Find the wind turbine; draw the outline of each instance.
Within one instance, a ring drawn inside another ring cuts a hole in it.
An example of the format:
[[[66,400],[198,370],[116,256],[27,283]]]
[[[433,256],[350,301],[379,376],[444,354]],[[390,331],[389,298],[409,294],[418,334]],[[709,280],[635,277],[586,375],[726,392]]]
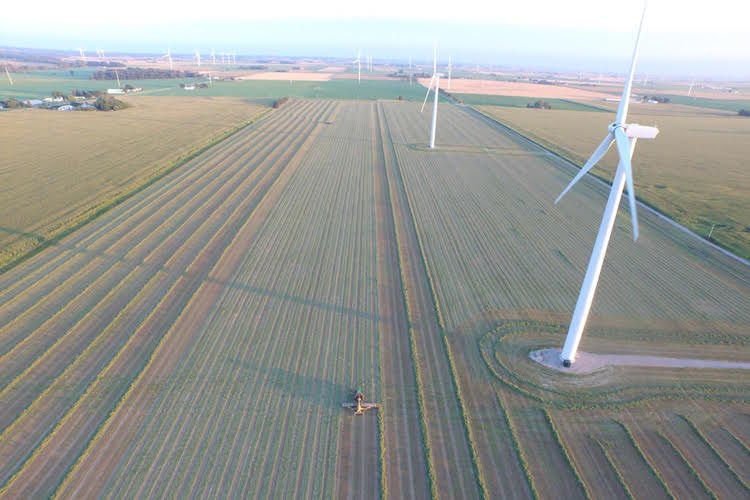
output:
[[[694,78],[691,81],[688,92],[687,96],[689,97],[691,96],[695,81]]]
[[[114,69],[116,76],[118,87],[119,88],[121,88],[120,80],[119,78],[119,74],[116,67]]]
[[[14,83],[12,79],[8,69],[7,64],[5,64],[5,72],[8,79],[9,83],[11,86],[15,84]]]
[[[232,64],[236,65],[237,64],[236,61],[236,52],[233,52],[232,54],[233,62]]]
[[[449,54],[448,61],[448,82],[447,89],[450,90],[451,88],[451,80],[452,68],[451,61],[451,57]]]
[[[423,111],[434,82],[435,88],[434,93],[433,110],[431,126],[430,140],[429,145],[430,149],[434,149],[438,105],[439,87],[439,81],[440,75],[437,71],[437,40],[434,44],[433,73],[420,113]]]
[[[195,59],[197,63],[198,67],[202,66],[201,65],[201,58],[200,53],[198,49],[196,49],[195,52]]]
[[[216,63],[215,51],[212,47],[211,51],[211,55],[212,63],[214,66]]]
[[[361,52],[362,51],[358,50],[358,54],[356,59],[353,62],[353,64],[357,64],[358,72],[358,85],[360,84],[361,80]]]
[[[163,56],[161,57],[164,57],[168,59],[169,63],[170,71],[174,70],[173,69],[173,63],[171,55],[171,51],[169,47],[168,48],[166,54]]]
[[[79,50],[80,58],[84,61],[86,61],[86,58],[83,47],[78,49]]]
[[[638,237],[638,226],[631,163],[631,159],[638,139],[654,139],[659,132],[657,128],[625,123],[626,121],[639,47],[640,36],[646,11],[645,3],[638,31],[629,74],[622,95],[615,120],[608,128],[607,136],[583,167],[555,201],[556,204],[570,189],[573,185],[603,158],[614,142],[620,158],[597,237],[560,357],[564,367],[569,367],[575,360],[577,350],[593,300],[597,284],[625,184],[627,188],[632,222],[634,242]]]

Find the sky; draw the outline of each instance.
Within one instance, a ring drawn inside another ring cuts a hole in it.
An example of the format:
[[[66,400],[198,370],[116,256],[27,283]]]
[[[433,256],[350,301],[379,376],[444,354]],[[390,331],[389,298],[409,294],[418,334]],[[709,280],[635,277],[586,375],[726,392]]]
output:
[[[410,56],[425,63],[431,59],[433,38],[438,40],[440,58],[444,65],[450,53],[454,66],[461,64],[486,64],[516,69],[625,73],[630,58],[643,4],[641,0],[617,2],[598,0],[495,0],[427,1],[381,0],[370,2],[333,0],[260,2],[229,0],[184,0],[178,1],[128,0],[115,2],[80,0],[68,5],[46,0],[34,0],[4,4],[0,21],[0,45],[73,50],[79,48],[158,53],[170,47],[173,53],[191,53],[196,49],[207,55],[211,49],[254,55],[354,57],[359,49],[379,60],[405,60]],[[750,1],[728,0],[701,1],[650,0],[644,28],[639,71],[657,77],[750,78],[750,50],[746,25],[750,12]]]

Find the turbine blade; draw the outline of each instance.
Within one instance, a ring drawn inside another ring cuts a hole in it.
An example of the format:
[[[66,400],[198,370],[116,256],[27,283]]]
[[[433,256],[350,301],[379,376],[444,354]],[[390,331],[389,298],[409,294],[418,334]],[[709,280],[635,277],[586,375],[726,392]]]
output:
[[[623,92],[621,100],[619,105],[615,123],[620,124],[625,123],[628,111],[630,97],[635,71],[639,48],[641,31],[645,17],[647,2],[644,0],[644,7],[639,27],[632,59],[630,70]]]
[[[573,186],[582,177],[597,164],[610,148],[615,139],[610,132],[594,152],[590,158],[564,190],[562,192],[555,201],[556,205],[560,200]]]
[[[426,103],[429,96],[429,94],[435,79],[435,75],[433,74],[429,85],[427,91],[423,104],[421,108],[420,113],[423,112]]]
[[[635,145],[636,138],[629,140],[622,128],[615,128],[615,138],[620,160],[625,170],[626,180],[633,230],[633,235],[634,241],[638,239],[638,225],[633,181],[631,160]]]

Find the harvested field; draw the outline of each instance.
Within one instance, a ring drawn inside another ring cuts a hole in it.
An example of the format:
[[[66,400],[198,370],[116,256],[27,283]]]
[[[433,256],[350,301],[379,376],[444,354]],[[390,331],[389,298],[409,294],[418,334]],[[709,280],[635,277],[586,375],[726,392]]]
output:
[[[608,190],[597,181],[584,178],[565,204],[555,207],[552,201],[574,173],[571,167],[471,109],[442,103],[436,151],[424,147],[429,116],[414,103],[292,100],[0,277],[0,476],[0,496],[228,496],[353,498],[387,496],[394,498],[665,497],[691,494],[747,496],[750,407],[748,378],[738,371],[627,367],[582,376],[556,373],[529,360],[529,352],[562,342]],[[633,244],[626,210],[618,219],[582,350],[749,361],[750,270],[650,213],[641,214],[642,237]],[[358,384],[378,409],[358,418],[341,407]]]
[[[653,141],[640,141],[634,160],[634,183],[637,197],[705,238],[714,223],[713,241],[745,258],[750,258],[750,197],[746,196],[750,189],[750,178],[747,174],[746,159],[750,151],[747,138],[750,133],[750,120],[735,116],[697,114],[692,116],[672,112],[668,109],[661,113],[637,114],[638,110],[650,108],[646,106],[634,106],[631,122],[647,125],[657,124],[661,134]],[[494,107],[481,107],[482,111],[582,166],[602,139],[603,132],[615,114],[560,110],[543,111]],[[611,151],[592,172],[610,183],[616,163],[616,155]],[[560,207],[570,202],[566,199],[561,202]]]
[[[152,97],[128,96],[122,99],[133,107],[112,113],[60,113],[44,110],[25,110],[0,114],[0,147],[13,153],[0,157],[0,174],[2,181],[3,202],[0,206],[0,267],[15,257],[32,249],[121,196],[230,131],[257,116],[263,108],[230,98],[187,98],[168,99]]]
[[[479,94],[558,99],[570,99],[586,101],[600,101],[612,96],[610,94],[566,86],[548,85],[524,82],[514,82],[495,80],[484,80],[452,78],[449,92],[459,94]],[[429,86],[429,78],[421,78],[417,80],[424,86]],[[447,79],[441,85],[447,89]]]
[[[261,81],[276,80],[285,81],[289,80],[296,81],[328,81],[332,77],[332,73],[320,72],[304,72],[282,71],[277,71],[275,72],[264,72],[245,75],[238,78],[240,80],[263,80]]]

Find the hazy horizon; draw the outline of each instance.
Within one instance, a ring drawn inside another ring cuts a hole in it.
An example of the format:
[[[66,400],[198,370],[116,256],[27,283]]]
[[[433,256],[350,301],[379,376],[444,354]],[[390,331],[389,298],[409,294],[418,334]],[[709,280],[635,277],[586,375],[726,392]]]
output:
[[[565,8],[550,0],[529,0],[520,6],[496,6],[479,20],[469,0],[458,13],[446,8],[427,11],[418,19],[419,6],[402,6],[390,0],[380,3],[370,16],[359,6],[343,9],[337,1],[325,0],[317,11],[303,3],[292,8],[283,3],[276,11],[267,7],[246,12],[229,0],[218,0],[210,10],[183,2],[148,9],[142,0],[99,20],[94,4],[84,0],[78,14],[63,23],[51,18],[22,16],[18,6],[9,8],[20,12],[0,19],[0,46],[23,47],[74,51],[80,46],[93,54],[97,48],[106,52],[159,53],[170,47],[173,53],[192,54],[197,48],[203,53],[229,51],[251,56],[326,57],[354,59],[358,49],[380,61],[431,61],[433,39],[437,38],[441,66],[450,54],[453,64],[480,64],[506,68],[624,74],[631,56],[642,5],[640,1],[621,6],[618,17],[591,0],[578,1],[578,8]],[[645,23],[638,72],[660,78],[750,79],[750,49],[742,23],[750,9],[740,3],[722,0],[713,3],[713,9],[697,12],[670,0],[650,4]],[[151,14],[146,18],[137,13],[140,3]]]

